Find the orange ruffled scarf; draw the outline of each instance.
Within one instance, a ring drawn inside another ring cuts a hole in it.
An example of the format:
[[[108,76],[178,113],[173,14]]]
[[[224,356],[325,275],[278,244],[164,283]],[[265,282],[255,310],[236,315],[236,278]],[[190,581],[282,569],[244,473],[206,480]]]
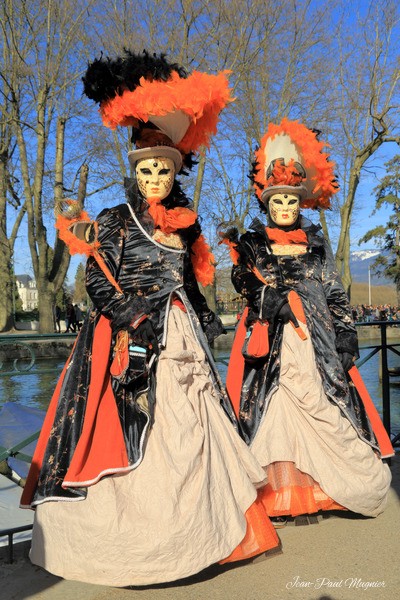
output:
[[[281,245],[300,244],[308,244],[308,240],[305,232],[301,229],[294,230],[290,231],[286,231],[282,229],[278,228],[274,228],[266,227],[267,234],[270,241]]]
[[[147,201],[149,205],[149,213],[153,219],[155,224],[163,233],[168,234],[172,233],[180,229],[185,229],[194,224],[197,218],[197,213],[190,209],[183,207],[179,207],[168,209],[162,205],[160,198],[148,198]],[[203,235],[200,235],[193,244],[191,248],[191,259],[195,276],[197,281],[204,286],[210,285],[214,281],[215,267],[215,258]]]

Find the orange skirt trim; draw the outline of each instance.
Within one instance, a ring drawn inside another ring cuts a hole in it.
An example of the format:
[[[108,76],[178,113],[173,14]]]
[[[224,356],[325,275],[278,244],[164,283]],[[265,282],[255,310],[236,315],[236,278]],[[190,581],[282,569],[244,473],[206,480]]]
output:
[[[295,516],[305,514],[312,514],[320,511],[333,510],[346,510],[343,506],[337,503],[324,492],[316,481],[309,475],[302,472],[291,462],[276,462],[268,465],[267,469],[268,484],[258,491],[258,498],[264,507],[269,517],[286,515]]]
[[[395,453],[388,434],[383,424],[379,414],[370,396],[366,387],[356,366],[354,366],[349,370],[349,374],[362,400],[368,417],[370,421],[379,446],[382,458],[393,457]]]
[[[257,498],[245,513],[245,517],[247,522],[247,527],[246,534],[242,541],[233,551],[229,556],[219,563],[222,564],[244,560],[266,552],[271,549],[279,546],[279,539],[274,527],[268,517],[261,501]]]
[[[248,313],[248,307],[246,307],[243,312],[239,322],[238,322],[232,347],[226,378],[226,388],[235,413],[237,417],[239,417],[241,393],[243,381],[245,363],[242,350],[247,331],[245,324]]]

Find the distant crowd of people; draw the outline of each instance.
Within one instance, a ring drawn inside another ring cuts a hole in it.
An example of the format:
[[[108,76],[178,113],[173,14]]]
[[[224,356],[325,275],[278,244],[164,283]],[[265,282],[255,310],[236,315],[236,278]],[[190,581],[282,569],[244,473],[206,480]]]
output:
[[[352,313],[354,321],[355,322],[389,321],[400,322],[400,306],[393,306],[389,304],[379,305],[367,305],[361,304],[352,306]]]
[[[75,333],[81,329],[83,320],[83,316],[82,312],[80,308],[77,304],[72,304],[72,302],[69,302],[66,307],[65,314],[65,331],[62,333],[68,333],[70,332]],[[62,310],[58,305],[54,305],[54,333],[61,333],[61,322]]]
[[[359,304],[351,306],[354,322],[390,321],[400,322],[400,306],[393,306],[389,304],[379,305],[369,305]],[[67,303],[65,314],[65,331],[62,333],[77,332],[82,328],[83,316],[81,308],[77,304]],[[61,324],[62,310],[57,304],[54,308],[54,331],[61,334]],[[241,313],[239,310],[236,318],[240,319]]]

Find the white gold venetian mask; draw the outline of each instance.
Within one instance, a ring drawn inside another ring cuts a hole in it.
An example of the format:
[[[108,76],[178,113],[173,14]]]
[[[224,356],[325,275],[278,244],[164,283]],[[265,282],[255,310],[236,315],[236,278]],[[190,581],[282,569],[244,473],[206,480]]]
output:
[[[135,168],[137,181],[139,189],[144,198],[158,198],[162,200],[168,196],[171,191],[173,185],[175,173],[175,166],[174,162],[171,158],[163,157],[155,157],[153,158],[146,158],[138,161]]]
[[[276,193],[269,198],[269,211],[272,221],[279,226],[289,226],[294,224],[298,217],[300,210],[300,203],[299,196],[295,194]]]

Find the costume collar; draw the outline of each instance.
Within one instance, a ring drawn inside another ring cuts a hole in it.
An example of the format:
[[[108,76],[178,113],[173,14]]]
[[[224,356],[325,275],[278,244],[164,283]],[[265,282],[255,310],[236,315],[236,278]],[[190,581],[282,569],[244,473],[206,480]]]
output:
[[[300,215],[300,225],[299,229],[303,230],[307,236],[308,244],[309,248],[319,248],[323,246],[324,242],[321,225],[315,225],[308,219],[302,215]],[[259,218],[255,218],[251,223],[249,228],[255,231],[261,235],[265,240],[267,242],[267,246],[270,247],[271,240],[268,237],[265,226],[260,220]]]
[[[268,236],[271,241],[281,245],[294,244],[303,244],[308,245],[308,239],[306,233],[301,229],[290,230],[288,231],[284,229],[278,228],[271,228],[267,227],[266,230]]]

